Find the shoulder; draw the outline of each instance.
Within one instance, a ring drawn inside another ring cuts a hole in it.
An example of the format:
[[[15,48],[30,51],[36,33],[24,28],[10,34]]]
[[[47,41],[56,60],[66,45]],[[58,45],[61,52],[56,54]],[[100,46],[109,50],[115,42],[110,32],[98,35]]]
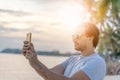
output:
[[[105,65],[106,63],[104,59],[98,54],[97,53],[95,60],[95,61]]]
[[[77,61],[81,58],[78,56],[70,56],[69,59],[70,62]]]
[[[104,59],[97,54],[97,55],[95,55],[91,57],[86,61],[85,65],[81,69],[85,74],[87,74],[91,80],[94,80],[95,79],[96,80],[96,78],[98,78],[98,80],[102,80],[106,73],[106,63],[105,62]],[[96,72],[98,72],[97,74]],[[98,73],[100,73],[98,74]]]
[[[97,53],[89,57],[89,61],[94,62],[101,63],[105,64],[105,60],[98,54]]]
[[[67,59],[72,60],[76,60],[80,58],[77,56],[71,56]]]
[[[75,62],[77,58],[76,56],[70,56],[70,57],[66,59],[66,60],[61,63],[62,67],[66,69],[66,67],[70,64]]]
[[[97,72],[95,71],[101,72],[101,71],[105,72],[106,70],[106,64],[104,59],[97,54],[94,55],[89,57],[85,62],[84,66],[81,68],[86,71],[87,70],[91,71],[90,70]]]

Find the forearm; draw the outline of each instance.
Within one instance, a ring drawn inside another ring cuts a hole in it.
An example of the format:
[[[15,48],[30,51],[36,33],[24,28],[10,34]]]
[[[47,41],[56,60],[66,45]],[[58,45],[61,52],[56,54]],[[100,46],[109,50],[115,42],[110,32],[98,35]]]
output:
[[[49,70],[46,66],[39,61],[38,60],[34,61],[33,60],[31,61],[29,60],[31,65],[36,71],[39,75],[40,75],[46,80],[71,80],[63,75],[58,74]]]
[[[43,65],[41,65],[39,61],[35,59],[31,59],[33,60],[29,59],[29,62],[32,67],[32,69],[33,67],[40,76],[41,74],[41,78],[42,77],[46,80],[47,80],[47,76],[45,76],[49,73],[45,73],[49,71],[47,67]],[[43,68],[44,66],[44,70]]]

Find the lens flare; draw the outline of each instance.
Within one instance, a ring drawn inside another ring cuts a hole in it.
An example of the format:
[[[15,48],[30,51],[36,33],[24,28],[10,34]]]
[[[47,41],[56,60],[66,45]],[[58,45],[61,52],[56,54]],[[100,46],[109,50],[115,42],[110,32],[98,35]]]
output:
[[[85,21],[86,17],[87,13],[88,14],[85,8],[79,4],[77,3],[72,3],[70,4],[64,5],[62,9],[61,7],[61,10],[59,12],[59,17],[58,17],[60,22],[66,26],[62,27],[67,30],[71,33],[73,33],[76,27],[80,24]]]

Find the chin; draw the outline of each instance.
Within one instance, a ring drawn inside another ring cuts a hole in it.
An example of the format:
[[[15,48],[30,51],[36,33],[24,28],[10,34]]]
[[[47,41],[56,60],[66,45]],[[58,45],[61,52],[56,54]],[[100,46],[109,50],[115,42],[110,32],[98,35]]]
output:
[[[81,49],[77,47],[73,48],[78,51],[81,51]]]

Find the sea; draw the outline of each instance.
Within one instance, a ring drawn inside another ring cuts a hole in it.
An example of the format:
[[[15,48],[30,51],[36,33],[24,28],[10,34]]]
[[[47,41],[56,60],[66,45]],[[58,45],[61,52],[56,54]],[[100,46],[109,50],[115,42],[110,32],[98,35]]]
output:
[[[28,60],[21,54],[14,54],[4,53],[0,53],[0,80],[45,80],[39,75],[38,75],[36,71],[30,66]],[[39,60],[49,68],[55,67],[54,66],[59,64],[68,58],[68,57],[51,56],[44,56],[38,55]],[[105,76],[104,80],[120,80],[120,76]]]

